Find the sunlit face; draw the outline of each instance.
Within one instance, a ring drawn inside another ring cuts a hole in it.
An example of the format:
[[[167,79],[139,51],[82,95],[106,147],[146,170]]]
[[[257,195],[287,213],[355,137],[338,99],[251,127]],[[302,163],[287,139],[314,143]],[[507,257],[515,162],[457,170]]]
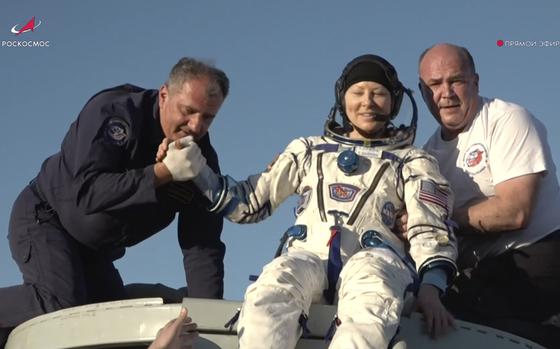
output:
[[[448,140],[454,139],[471,121],[477,112],[479,103],[478,86],[478,76],[469,66],[467,59],[457,48],[446,45],[439,45],[427,52],[420,63],[419,69],[421,90],[424,100],[430,111],[442,127],[442,136]]]
[[[213,95],[211,98],[208,93],[209,89],[216,88],[208,78],[204,77],[192,79],[186,81],[181,88],[174,90],[165,85],[160,88],[159,95],[160,121],[165,137],[174,140],[191,135],[197,140],[203,137],[207,132],[222,104],[224,99],[220,93]]]
[[[376,120],[376,115],[388,115],[391,111],[391,95],[388,89],[376,82],[370,81],[361,81],[350,86],[345,93],[344,100],[345,111],[348,118],[353,127],[349,137],[353,139],[365,139],[378,138],[385,129],[387,121]]]

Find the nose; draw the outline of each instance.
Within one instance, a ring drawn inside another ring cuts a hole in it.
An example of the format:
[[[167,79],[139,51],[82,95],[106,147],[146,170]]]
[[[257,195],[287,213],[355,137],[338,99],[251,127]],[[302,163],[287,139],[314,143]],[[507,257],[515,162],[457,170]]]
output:
[[[197,113],[192,115],[191,115],[188,121],[188,125],[189,129],[193,134],[197,136],[201,136],[204,126],[202,115],[201,113]]]
[[[363,93],[363,95],[361,97],[361,103],[365,106],[373,106],[374,104],[374,95],[370,93]]]
[[[455,94],[454,89],[452,84],[448,82],[445,82],[441,84],[441,93],[442,97],[448,97],[446,98],[453,97]]]

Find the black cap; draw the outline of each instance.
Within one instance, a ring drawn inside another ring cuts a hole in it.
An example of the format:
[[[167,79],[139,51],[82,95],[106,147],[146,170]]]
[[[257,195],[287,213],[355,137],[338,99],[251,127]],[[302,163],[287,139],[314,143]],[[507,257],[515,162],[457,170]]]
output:
[[[344,89],[343,93],[352,85],[359,82],[366,81],[370,81],[378,83],[384,86],[388,90],[392,92],[393,88],[392,84],[388,80],[386,71],[378,64],[374,62],[370,61],[363,61],[353,66],[349,72],[347,72],[344,83]]]

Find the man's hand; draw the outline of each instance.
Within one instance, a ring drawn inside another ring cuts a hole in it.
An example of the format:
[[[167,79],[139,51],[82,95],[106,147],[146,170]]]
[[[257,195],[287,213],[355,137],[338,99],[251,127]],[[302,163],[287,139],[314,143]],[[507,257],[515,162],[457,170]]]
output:
[[[187,309],[181,307],[181,312],[177,318],[170,321],[161,329],[158,332],[156,338],[148,348],[149,349],[192,349],[194,341],[198,336],[198,332],[196,332],[197,326],[188,315]]]
[[[157,161],[155,162],[162,162],[166,155],[169,148],[169,145],[172,141],[170,139],[166,138],[164,138],[158,147],[158,149],[155,160]]]
[[[206,160],[202,154],[200,149],[194,141],[192,136],[188,136],[169,143],[165,156],[162,161],[163,163],[171,174],[173,181],[186,181],[195,178],[206,164]],[[158,148],[158,155],[156,155],[156,160],[160,152]],[[160,149],[165,146],[160,145]],[[164,144],[165,140],[161,143]]]
[[[440,292],[438,288],[430,284],[421,284],[419,292],[418,291],[417,306],[418,310],[423,313],[427,328],[427,331],[432,338],[436,338],[447,334],[450,330],[455,328],[454,318],[447,310],[440,301],[439,292]]]

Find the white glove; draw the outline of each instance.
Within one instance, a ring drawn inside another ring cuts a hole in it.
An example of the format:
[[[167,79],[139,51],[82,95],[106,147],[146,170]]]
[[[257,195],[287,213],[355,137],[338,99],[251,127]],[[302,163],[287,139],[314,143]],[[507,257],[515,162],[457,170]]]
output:
[[[194,141],[192,136],[187,136],[178,140],[182,149],[177,148],[175,141],[170,144],[166,155],[163,162],[171,174],[174,181],[187,181],[195,178],[206,164],[206,160],[197,144]]]

